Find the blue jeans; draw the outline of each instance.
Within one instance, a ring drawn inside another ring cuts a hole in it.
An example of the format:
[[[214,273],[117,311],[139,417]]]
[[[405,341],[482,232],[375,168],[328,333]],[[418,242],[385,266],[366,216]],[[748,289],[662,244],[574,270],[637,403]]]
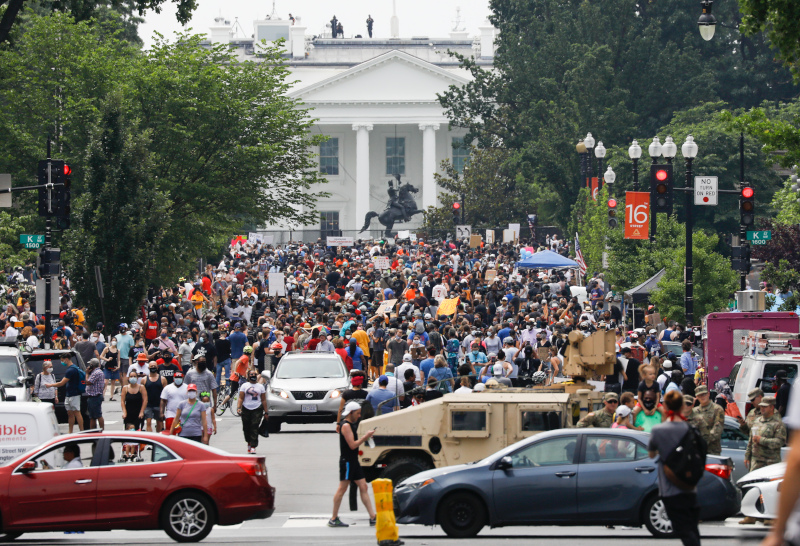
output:
[[[228,359],[217,363],[216,376],[216,381],[219,386],[221,379],[221,375],[224,370],[226,380],[230,377],[232,361],[229,357]]]

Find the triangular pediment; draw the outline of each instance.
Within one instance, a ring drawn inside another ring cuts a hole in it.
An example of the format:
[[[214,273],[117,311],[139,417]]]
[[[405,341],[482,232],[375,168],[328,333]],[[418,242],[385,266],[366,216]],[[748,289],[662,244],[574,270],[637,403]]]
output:
[[[461,75],[442,68],[401,51],[391,51],[316,83],[293,90],[289,95],[306,103],[343,101],[348,102],[381,102],[392,101],[415,102],[430,102],[436,100],[436,94],[445,92],[450,85],[465,85],[469,80]]]

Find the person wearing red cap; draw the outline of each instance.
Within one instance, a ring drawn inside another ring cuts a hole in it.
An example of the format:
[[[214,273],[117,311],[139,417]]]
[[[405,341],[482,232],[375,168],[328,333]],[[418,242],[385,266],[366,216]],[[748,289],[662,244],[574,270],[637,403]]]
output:
[[[198,399],[197,385],[193,384],[186,385],[187,399],[178,404],[175,417],[170,428],[170,434],[179,436],[197,442],[207,443],[208,436],[207,432],[206,405]]]

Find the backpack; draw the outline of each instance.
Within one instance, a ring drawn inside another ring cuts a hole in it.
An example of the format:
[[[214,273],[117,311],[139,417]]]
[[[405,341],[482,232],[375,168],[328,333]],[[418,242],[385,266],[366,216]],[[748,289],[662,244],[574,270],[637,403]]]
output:
[[[699,431],[695,426],[689,425],[688,429],[678,445],[663,461],[664,473],[668,480],[680,489],[685,491],[692,490],[704,475],[707,449],[707,445]]]
[[[76,367],[78,371],[78,375],[79,379],[78,384],[78,390],[80,394],[85,393],[86,389],[86,372],[78,367]]]
[[[368,401],[365,399],[358,399],[354,401],[357,401],[361,406],[361,420],[368,419],[375,416],[375,411],[370,401]]]

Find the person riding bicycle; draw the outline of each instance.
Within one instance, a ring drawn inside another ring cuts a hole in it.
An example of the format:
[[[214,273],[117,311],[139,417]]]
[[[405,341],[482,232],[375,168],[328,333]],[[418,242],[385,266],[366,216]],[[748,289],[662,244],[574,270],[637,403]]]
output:
[[[225,406],[236,393],[241,385],[245,382],[249,370],[254,368],[251,366],[253,349],[252,346],[248,345],[243,348],[243,354],[232,367],[232,372],[229,377],[230,388],[230,392],[222,401],[221,406]]]

